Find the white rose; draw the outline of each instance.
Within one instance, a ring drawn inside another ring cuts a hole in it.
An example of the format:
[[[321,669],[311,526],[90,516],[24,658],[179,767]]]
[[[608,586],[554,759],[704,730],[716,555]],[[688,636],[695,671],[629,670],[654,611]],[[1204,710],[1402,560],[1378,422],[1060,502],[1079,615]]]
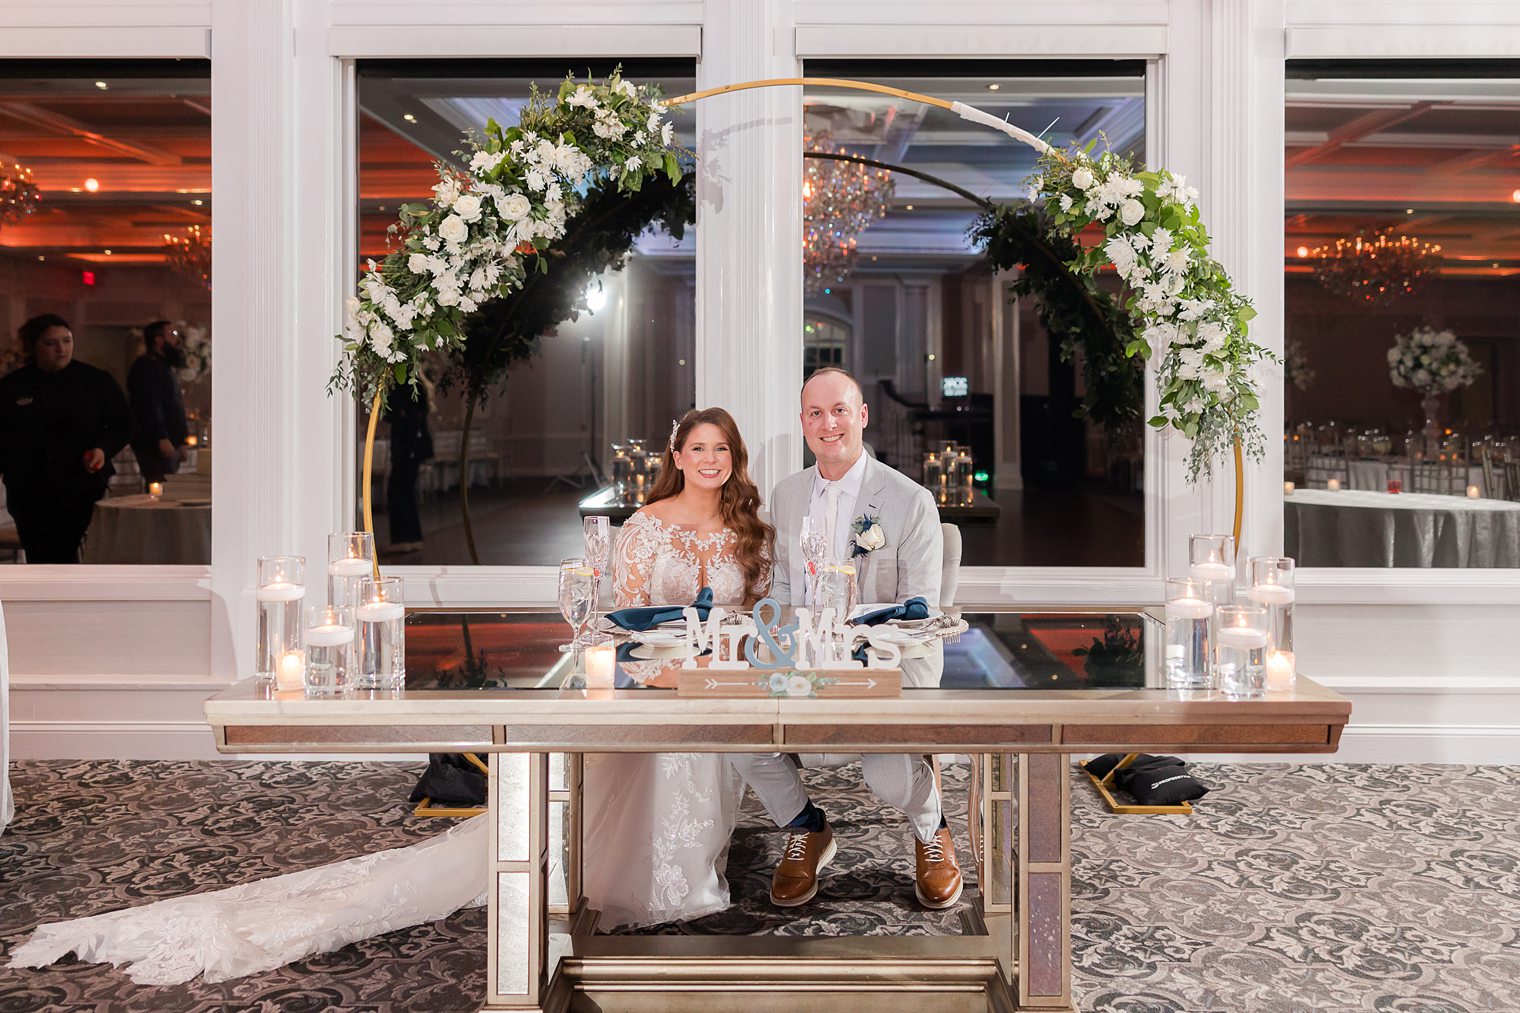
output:
[[[506,220],[514,222],[520,221],[530,213],[532,206],[530,199],[522,193],[513,193],[497,201],[498,210]]]
[[[466,193],[457,198],[453,205],[453,210],[465,223],[473,223],[479,220],[481,213],[481,200],[477,195]]]
[[[787,681],[786,692],[788,697],[807,697],[812,695],[812,685],[807,677],[799,674],[791,676]]]
[[[462,218],[455,214],[450,214],[439,224],[438,231],[439,236],[444,242],[457,245],[465,241],[468,237],[468,227]]]
[[[1119,209],[1120,218],[1126,226],[1133,226],[1137,224],[1144,218],[1145,212],[1144,205],[1139,201],[1131,198],[1124,200]]]
[[[426,273],[428,265],[428,260],[427,256],[421,253],[415,252],[408,257],[408,268],[411,273],[418,275]]]
[[[873,524],[871,527],[857,534],[854,539],[856,544],[867,551],[873,551],[882,547],[885,543],[885,537],[879,524]]]
[[[1085,191],[1093,185],[1094,177],[1091,171],[1085,167],[1079,167],[1071,173],[1071,182],[1077,189]]]

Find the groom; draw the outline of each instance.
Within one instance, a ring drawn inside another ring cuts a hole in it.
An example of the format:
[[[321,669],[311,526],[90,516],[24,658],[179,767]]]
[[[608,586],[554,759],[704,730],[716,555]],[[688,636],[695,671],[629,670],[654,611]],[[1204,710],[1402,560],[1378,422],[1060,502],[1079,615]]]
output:
[[[869,417],[859,382],[845,370],[827,366],[812,373],[801,390],[801,419],[806,441],[818,464],[778,483],[770,500],[777,542],[771,595],[784,604],[812,606],[799,545],[801,520],[809,516],[822,523],[830,541],[832,559],[855,559],[860,601],[899,602],[921,595],[933,606],[940,601],[943,544],[936,506],[928,490],[864,453],[863,434]],[[754,790],[777,825],[790,831],[771,888],[772,903],[787,908],[812,900],[818,890],[818,872],[832,860],[837,849],[824,812],[808,798],[793,758],[774,753],[734,755],[730,761]],[[962,880],[930,765],[922,755],[866,754],[861,760],[865,781],[880,799],[905,811],[915,833],[916,895],[924,906],[938,910],[955,904],[962,894]],[[878,537],[855,538],[865,517],[879,527]],[[942,658],[937,653],[923,681],[936,685]]]

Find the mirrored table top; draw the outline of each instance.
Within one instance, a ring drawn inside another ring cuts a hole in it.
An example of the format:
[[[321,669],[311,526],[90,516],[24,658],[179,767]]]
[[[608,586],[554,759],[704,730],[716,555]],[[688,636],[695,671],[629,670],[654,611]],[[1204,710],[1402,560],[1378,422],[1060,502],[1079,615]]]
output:
[[[971,608],[955,610],[970,626],[964,634],[942,642],[944,664],[938,690],[1097,690],[1162,688],[1163,624],[1143,610],[981,610]],[[519,610],[409,609],[406,620],[407,691],[469,691],[551,690],[563,687],[576,673],[572,658],[558,649],[570,636],[570,627],[556,612]],[[679,658],[662,665],[648,661],[617,665],[616,687],[672,691]]]

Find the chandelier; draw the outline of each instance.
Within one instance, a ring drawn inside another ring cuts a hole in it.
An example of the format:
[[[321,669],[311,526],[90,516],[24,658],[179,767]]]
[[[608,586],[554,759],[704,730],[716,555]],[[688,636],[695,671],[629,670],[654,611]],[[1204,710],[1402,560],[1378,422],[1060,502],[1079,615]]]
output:
[[[13,164],[8,171],[0,170],[0,226],[11,225],[36,212],[40,199],[40,193],[33,181],[31,170],[18,164]]]
[[[805,157],[803,189],[803,254],[805,289],[814,295],[844,280],[853,268],[858,236],[874,221],[885,217],[888,202],[896,189],[890,172],[855,162]],[[804,136],[804,152],[845,155],[850,153],[835,145],[826,131]]]
[[[1362,232],[1353,237],[1337,240],[1333,246],[1316,247],[1308,255],[1315,263],[1315,276],[1326,290],[1373,305],[1391,302],[1403,295],[1412,294],[1422,279],[1436,272],[1441,246],[1403,235],[1395,236],[1392,228],[1370,233]]]
[[[183,236],[176,236],[168,233],[164,234],[164,251],[167,263],[171,269],[185,278],[201,285],[209,290],[211,286],[211,242],[209,234],[203,234],[201,225],[191,225]]]

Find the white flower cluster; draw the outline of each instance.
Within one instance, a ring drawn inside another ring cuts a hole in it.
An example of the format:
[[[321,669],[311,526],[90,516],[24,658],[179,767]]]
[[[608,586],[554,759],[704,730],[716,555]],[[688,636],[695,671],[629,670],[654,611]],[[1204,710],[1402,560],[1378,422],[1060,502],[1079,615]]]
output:
[[[1095,222],[1104,226],[1105,237],[1099,248],[1087,251],[1074,267],[1090,274],[1110,262],[1126,285],[1125,306],[1139,336],[1130,353],[1158,357],[1159,414],[1150,420],[1152,426],[1176,428],[1194,441],[1189,460],[1191,475],[1208,474],[1212,460],[1239,438],[1258,454],[1263,444],[1253,417],[1259,405],[1257,367],[1270,354],[1247,338],[1246,323],[1255,313],[1247,301],[1233,292],[1221,267],[1207,255],[1207,235],[1198,219],[1198,191],[1184,177],[1167,171],[1135,172],[1127,160],[1107,153],[1095,158],[1080,150],[1042,155],[1042,174],[1033,181],[1057,227],[1073,235]]]
[[[400,222],[391,230],[402,242],[379,266],[370,260],[357,295],[348,299],[344,338],[349,361],[334,380],[372,390],[377,383],[408,382],[415,374],[420,355],[464,343],[463,318],[488,300],[519,288],[530,265],[526,261],[560,240],[586,178],[599,172],[634,190],[650,172],[680,176],[671,146],[673,130],[655,96],[614,74],[602,85],[564,83],[556,101],[534,97],[518,126],[504,129],[490,122],[484,140],[470,142],[474,149],[463,172],[441,163],[431,205],[404,205]]]
[[[1399,335],[1386,355],[1393,385],[1402,388],[1413,388],[1428,397],[1470,386],[1481,372],[1481,367],[1472,359],[1467,346],[1450,331],[1421,326],[1408,333]]]
[[[181,383],[192,383],[209,374],[211,366],[211,342],[207,328],[181,323],[177,325],[181,335],[181,350],[184,357],[184,364],[177,372],[177,376]]]

